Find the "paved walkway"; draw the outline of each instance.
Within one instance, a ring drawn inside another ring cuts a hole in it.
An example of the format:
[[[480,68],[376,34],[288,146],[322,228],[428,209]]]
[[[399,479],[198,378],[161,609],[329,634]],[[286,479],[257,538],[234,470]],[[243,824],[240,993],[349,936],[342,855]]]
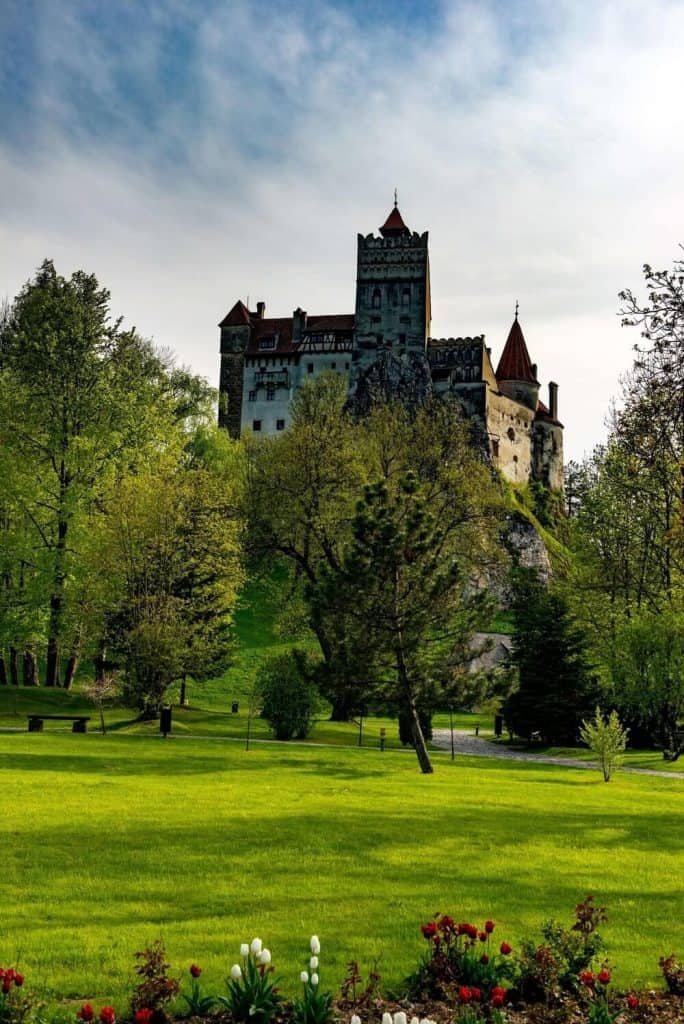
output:
[[[581,769],[600,770],[599,765],[595,762],[515,750],[481,737],[475,737],[473,733],[454,729],[454,749],[457,754],[482,757],[491,757],[518,761],[543,763]],[[651,769],[623,767],[621,771],[667,778],[684,779],[684,773]],[[434,729],[432,743],[443,749],[451,751],[451,734],[449,729]]]

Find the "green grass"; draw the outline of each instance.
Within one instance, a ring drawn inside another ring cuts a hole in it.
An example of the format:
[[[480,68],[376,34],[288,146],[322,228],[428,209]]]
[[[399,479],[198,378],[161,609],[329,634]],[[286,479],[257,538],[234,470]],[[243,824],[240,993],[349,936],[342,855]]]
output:
[[[516,944],[549,914],[567,919],[575,902],[590,891],[609,906],[610,921],[605,931],[618,985],[656,982],[658,956],[683,947],[684,925],[681,918],[682,790],[680,780],[620,775],[607,786],[593,773],[499,761],[438,756],[435,776],[421,777],[411,753],[261,744],[247,753],[240,744],[216,740],[157,739],[120,735],[0,734],[1,837],[3,856],[3,904],[0,922],[0,964],[19,956],[28,982],[49,1003],[86,998],[124,1010],[132,981],[132,953],[162,934],[175,969],[183,973],[192,960],[204,965],[206,986],[217,992],[241,942],[258,934],[268,943],[290,994],[311,932],[322,936],[324,983],[337,986],[348,958],[355,957],[365,966],[378,955],[386,984],[396,984],[416,963],[423,949],[418,925],[438,910],[479,921],[491,916],[499,923],[495,935]]]

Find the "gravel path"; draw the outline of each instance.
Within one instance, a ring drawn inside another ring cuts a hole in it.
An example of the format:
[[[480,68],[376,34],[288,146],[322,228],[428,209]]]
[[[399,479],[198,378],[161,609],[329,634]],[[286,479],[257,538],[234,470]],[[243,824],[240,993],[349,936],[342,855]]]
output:
[[[552,764],[571,768],[599,770],[599,765],[594,762],[514,750],[483,738],[474,736],[473,733],[454,729],[454,747],[456,754],[483,757],[492,757],[519,761]],[[619,770],[624,772],[684,780],[684,773],[678,772],[625,767]],[[449,729],[434,729],[432,743],[446,751],[451,751],[451,735]]]

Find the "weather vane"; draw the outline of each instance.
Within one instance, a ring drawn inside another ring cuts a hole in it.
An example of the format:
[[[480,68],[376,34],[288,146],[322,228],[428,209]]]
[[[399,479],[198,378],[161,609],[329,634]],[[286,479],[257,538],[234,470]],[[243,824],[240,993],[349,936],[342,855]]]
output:
[[[398,202],[397,191],[396,187],[394,190],[394,207],[397,208]]]
[[[518,317],[519,303],[517,299],[516,301],[515,308],[515,318],[517,321]]]

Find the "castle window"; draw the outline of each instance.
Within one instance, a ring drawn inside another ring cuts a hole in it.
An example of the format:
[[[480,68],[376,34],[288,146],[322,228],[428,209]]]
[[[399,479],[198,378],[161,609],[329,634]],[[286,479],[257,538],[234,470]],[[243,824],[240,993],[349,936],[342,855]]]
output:
[[[514,441],[515,439],[515,432],[512,427],[509,427],[507,431],[507,435],[509,439],[509,440]]]
[[[377,315],[373,315],[372,317],[371,315],[371,323],[373,324],[377,324],[381,322],[381,317]]]
[[[332,362],[331,363],[331,369],[334,370],[335,370],[337,365],[335,361],[334,361]]]
[[[402,294],[402,307],[408,307],[410,303],[410,287],[403,287]]]
[[[373,292],[372,299],[372,308],[377,309],[381,308],[381,291],[379,288],[375,288]]]
[[[345,370],[349,370],[350,368],[350,364],[349,362],[345,362]]]
[[[406,334],[404,333],[400,333],[399,336],[399,343],[402,345],[406,344]]]
[[[266,397],[267,401],[273,401],[275,398],[275,389],[271,386],[269,386],[267,390]]]
[[[283,419],[277,419],[276,422],[276,431],[280,431],[284,430],[285,424],[285,420]]]
[[[309,374],[313,374],[314,372],[314,364],[312,363],[308,363],[307,366],[307,373]]]
[[[276,339],[274,335],[270,337],[262,338],[259,342],[259,350],[266,350],[275,349],[276,345]]]
[[[258,392],[255,390],[250,390],[248,393],[248,401],[252,402],[257,400]]]
[[[261,430],[262,422],[263,421],[254,419],[252,424],[252,428],[254,432],[260,432]]]

